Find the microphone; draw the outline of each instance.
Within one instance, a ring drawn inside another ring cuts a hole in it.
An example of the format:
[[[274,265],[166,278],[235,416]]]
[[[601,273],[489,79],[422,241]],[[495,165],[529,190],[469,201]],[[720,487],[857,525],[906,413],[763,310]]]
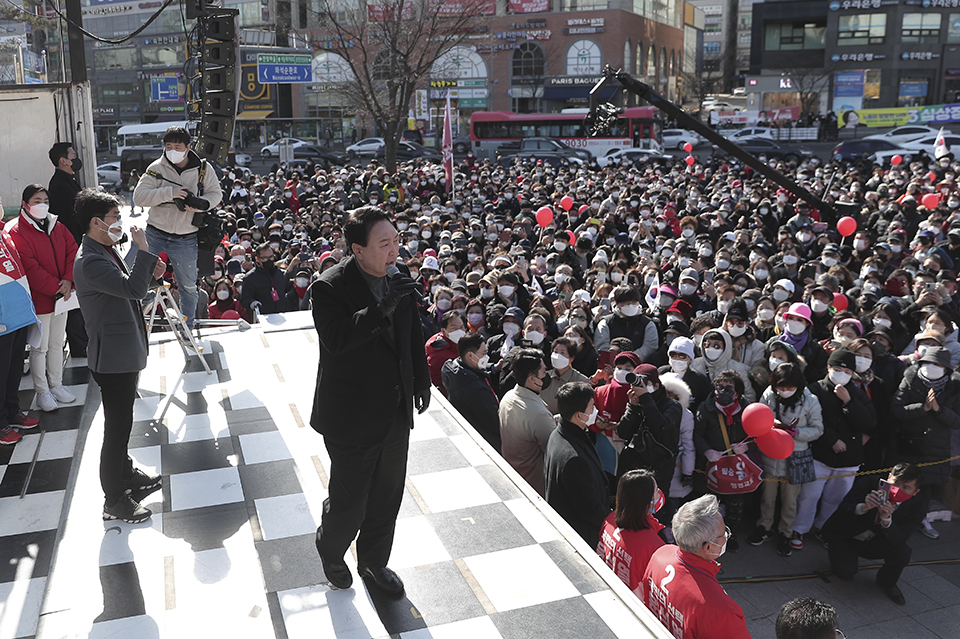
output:
[[[386,271],[389,278],[393,281],[405,276],[404,275],[395,264],[391,264]],[[410,294],[415,297],[418,304],[422,305],[426,304],[420,291],[417,285]]]

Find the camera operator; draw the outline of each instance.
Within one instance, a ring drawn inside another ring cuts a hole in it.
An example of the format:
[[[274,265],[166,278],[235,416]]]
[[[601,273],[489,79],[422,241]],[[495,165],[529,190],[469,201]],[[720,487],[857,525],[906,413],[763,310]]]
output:
[[[216,207],[222,199],[222,191],[214,168],[192,151],[190,134],[184,127],[172,126],[163,135],[164,153],[148,167],[132,195],[135,206],[149,207],[146,232],[147,242],[155,252],[166,252],[172,263],[180,295],[181,312],[187,317],[187,325],[191,328],[197,311],[198,297],[197,287],[198,231],[203,222],[196,218],[194,214]],[[132,247],[127,260],[135,259],[136,248]]]

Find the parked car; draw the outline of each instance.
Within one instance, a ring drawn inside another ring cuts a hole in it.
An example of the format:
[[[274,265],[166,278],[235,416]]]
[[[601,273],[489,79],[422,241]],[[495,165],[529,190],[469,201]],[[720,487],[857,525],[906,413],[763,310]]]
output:
[[[464,136],[459,136],[453,139],[453,149],[454,153],[461,154],[465,154],[470,147],[471,140],[469,134]]]
[[[938,133],[932,134],[912,141],[900,143],[900,146],[915,154],[922,152],[933,158],[934,154],[934,146]],[[948,150],[953,150],[960,151],[960,136],[947,135],[945,131],[944,140]]]
[[[557,168],[568,165],[581,166],[586,163],[581,158],[568,156],[558,152],[542,150],[524,151],[509,155],[498,157],[497,162],[500,166],[507,167],[513,166],[516,160],[533,162],[540,161],[552,167]]]
[[[294,158],[300,158],[312,160],[326,169],[333,165],[343,165],[345,162],[343,155],[328,148],[315,145],[302,145],[294,148]]]
[[[876,139],[888,141],[896,145],[901,145],[906,142],[913,141],[925,136],[936,136],[940,129],[924,125],[904,125],[893,129],[884,133],[865,136],[863,139]],[[945,129],[945,135],[951,132]]]
[[[546,152],[555,153],[567,157],[576,158],[587,163],[593,156],[587,149],[574,149],[561,140],[548,137],[532,137],[516,141],[507,142],[500,145],[495,152],[502,156],[515,154],[521,152]]]
[[[668,149],[672,149],[683,150],[683,147],[688,143],[695,147],[705,141],[697,133],[682,129],[664,129],[662,132],[663,148]]]
[[[837,145],[832,151],[831,160],[846,163],[856,162],[865,157],[879,164],[889,163],[892,157],[900,154],[904,163],[909,163],[913,157],[913,152],[885,140],[873,138],[864,138],[862,139],[846,140]]]
[[[743,87],[737,87],[733,89],[732,94],[734,96],[745,96],[746,94],[746,89]]]
[[[110,162],[97,166],[96,170],[99,183],[103,184],[107,183],[114,184],[119,184],[122,180],[121,175],[120,162]]]
[[[380,137],[372,137],[363,139],[346,147],[346,152],[349,157],[372,157],[376,154],[377,150],[384,145],[384,139]]]
[[[227,157],[227,166],[233,166],[233,165],[245,167],[250,165],[252,161],[252,156],[246,153],[230,151]]]
[[[128,182],[132,171],[136,170],[141,177],[152,162],[158,159],[163,154],[164,150],[162,146],[145,146],[143,147],[128,147],[123,150],[120,158],[121,180],[124,185]]]
[[[772,159],[782,159],[789,162],[798,161],[812,157],[812,152],[794,147],[783,146],[771,140],[760,138],[749,138],[737,142],[737,146],[755,156],[762,161]],[[722,157],[729,155],[725,151],[714,144],[712,155]]]
[[[437,151],[412,142],[401,141],[398,146],[396,159],[400,162],[418,159],[422,159],[434,162],[442,162],[442,154]],[[376,152],[374,158],[385,158],[385,147],[381,146]]]
[[[611,148],[605,155],[597,159],[598,165],[602,167],[607,166],[615,166],[626,160],[633,164],[649,162],[663,162],[673,158],[671,156],[662,154],[650,149],[646,149],[627,147]]]
[[[263,147],[261,150],[262,157],[267,158],[275,156],[279,156],[279,149],[280,139],[271,144]],[[294,138],[282,138],[290,140],[294,147],[309,144],[309,142]]]
[[[708,103],[705,102],[702,108],[705,112],[720,111],[729,111],[738,112],[742,110],[742,107],[738,107],[726,102],[716,101]]]
[[[747,127],[723,136],[730,140],[737,141],[753,138],[760,138],[773,139],[774,137],[773,129],[768,127]]]

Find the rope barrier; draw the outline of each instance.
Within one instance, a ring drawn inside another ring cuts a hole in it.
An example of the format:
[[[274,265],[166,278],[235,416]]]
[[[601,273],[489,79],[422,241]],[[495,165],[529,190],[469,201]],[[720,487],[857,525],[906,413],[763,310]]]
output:
[[[834,475],[823,477],[817,477],[815,481],[825,481],[830,479],[834,479],[861,476],[891,472],[894,467],[887,468]],[[960,459],[960,455],[937,461],[917,463],[916,466],[923,467],[946,463]],[[789,480],[784,477],[763,477],[761,481],[778,482],[786,482]],[[699,469],[695,469],[695,472],[706,475],[706,471]]]
[[[752,576],[718,579],[718,583],[725,584],[756,583],[763,583],[816,578],[822,579],[833,574],[831,570],[822,572],[792,575],[776,575],[757,577]],[[919,566],[949,564],[953,564],[960,563],[960,559],[950,559],[919,561],[913,561],[907,564],[909,566]],[[859,570],[872,569],[878,569],[885,564],[879,563],[877,564],[868,564],[859,566]]]

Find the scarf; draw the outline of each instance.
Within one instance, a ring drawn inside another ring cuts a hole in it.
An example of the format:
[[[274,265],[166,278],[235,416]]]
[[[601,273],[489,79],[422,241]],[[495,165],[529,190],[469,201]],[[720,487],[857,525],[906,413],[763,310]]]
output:
[[[715,401],[716,406],[726,417],[726,423],[729,425],[733,423],[734,417],[740,410],[740,404],[739,400],[727,406],[722,405]]]
[[[791,345],[798,354],[806,345],[810,334],[810,329],[806,329],[801,335],[794,335],[788,331],[784,331],[779,337],[779,340]]]
[[[918,371],[918,377],[928,389],[932,389],[936,395],[940,395],[951,378],[949,373],[945,374],[940,378],[936,380],[929,380],[924,377],[922,373]]]

